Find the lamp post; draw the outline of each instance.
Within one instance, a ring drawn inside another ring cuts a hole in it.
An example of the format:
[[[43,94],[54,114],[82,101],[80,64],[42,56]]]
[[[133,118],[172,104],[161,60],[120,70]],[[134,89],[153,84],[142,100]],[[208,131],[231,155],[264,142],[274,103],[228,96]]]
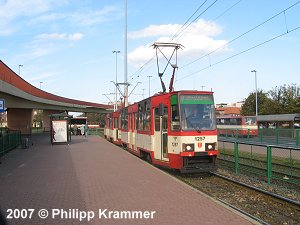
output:
[[[111,51],[116,55],[116,75],[115,86],[116,84],[115,91],[115,100],[114,111],[117,111],[117,107],[118,109],[117,104],[117,54],[121,52],[118,50],[113,50],[115,51]]]
[[[41,88],[41,84],[44,83],[40,81],[39,84],[40,82],[40,90]]]
[[[24,66],[23,65],[19,65],[19,77],[20,75],[20,68]]]
[[[254,72],[255,76],[255,82],[256,96],[256,118],[258,115],[258,99],[257,84],[257,74],[256,76],[257,71],[255,70],[250,71],[253,72]]]
[[[150,78],[153,76],[147,76],[149,79],[149,98],[150,96]]]

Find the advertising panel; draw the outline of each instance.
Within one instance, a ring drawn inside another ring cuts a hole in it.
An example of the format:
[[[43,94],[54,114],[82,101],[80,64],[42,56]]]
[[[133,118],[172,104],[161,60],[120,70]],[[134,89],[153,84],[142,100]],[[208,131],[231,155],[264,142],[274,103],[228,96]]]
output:
[[[68,139],[67,134],[67,121],[65,120],[55,120],[57,121],[52,121],[52,139],[52,143],[56,143],[67,142]]]

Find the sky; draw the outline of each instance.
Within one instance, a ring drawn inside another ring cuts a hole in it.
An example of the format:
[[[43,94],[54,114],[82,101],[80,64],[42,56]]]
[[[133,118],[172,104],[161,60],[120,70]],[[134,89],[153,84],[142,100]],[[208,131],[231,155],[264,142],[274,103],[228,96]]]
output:
[[[255,73],[250,71],[256,71],[258,89],[266,91],[285,84],[300,84],[300,3],[296,0],[184,0],[167,0],[163,1],[151,0],[139,1],[127,0],[127,67],[125,65],[126,53],[125,40],[125,0],[59,0],[0,0],[0,59],[15,72],[32,85],[53,94],[74,99],[106,104],[114,100],[115,87],[113,82],[124,83],[124,76],[126,68],[130,95],[129,102],[135,102],[154,94],[162,90],[158,74],[164,72],[162,78],[168,90],[172,69],[159,51],[157,68],[156,51],[151,45],[156,42],[169,42],[181,44],[183,48],[177,49],[177,57],[172,57],[170,64],[177,64],[174,86],[175,90],[209,90],[214,92],[215,103],[232,103],[244,100],[250,93],[255,91]],[[171,56],[173,48],[165,48],[161,50],[167,59]]]

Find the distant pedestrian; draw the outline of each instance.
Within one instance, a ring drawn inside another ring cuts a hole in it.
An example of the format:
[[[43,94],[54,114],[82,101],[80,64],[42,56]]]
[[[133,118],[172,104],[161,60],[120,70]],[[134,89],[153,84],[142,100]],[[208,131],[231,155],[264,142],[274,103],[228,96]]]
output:
[[[84,131],[85,129],[83,124],[80,128],[81,134],[82,135],[84,135]]]
[[[77,135],[77,126],[78,125],[74,124],[73,129],[73,134],[76,135]]]
[[[85,137],[87,137],[88,131],[88,125],[86,123],[84,126]]]

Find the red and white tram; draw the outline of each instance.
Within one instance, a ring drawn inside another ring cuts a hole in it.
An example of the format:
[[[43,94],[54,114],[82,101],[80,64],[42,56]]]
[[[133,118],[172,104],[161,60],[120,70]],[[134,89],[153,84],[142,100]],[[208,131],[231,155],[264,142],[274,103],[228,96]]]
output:
[[[217,126],[219,134],[219,135],[224,136],[234,136],[247,137],[247,136],[251,137],[256,136],[258,135],[258,131],[257,120],[256,116],[238,116],[225,115],[221,116],[217,116]]]
[[[120,113],[118,112],[114,112],[106,115],[106,124],[104,130],[104,134],[106,139],[113,143],[117,145],[121,145],[122,144],[119,133],[119,117]]]
[[[162,93],[158,94],[109,114],[106,119],[105,138],[116,144],[120,144],[134,154],[154,164],[176,169],[182,172],[192,172],[209,171],[214,168],[218,153],[217,134],[214,101],[212,92],[198,91],[174,91],[167,93]]]

